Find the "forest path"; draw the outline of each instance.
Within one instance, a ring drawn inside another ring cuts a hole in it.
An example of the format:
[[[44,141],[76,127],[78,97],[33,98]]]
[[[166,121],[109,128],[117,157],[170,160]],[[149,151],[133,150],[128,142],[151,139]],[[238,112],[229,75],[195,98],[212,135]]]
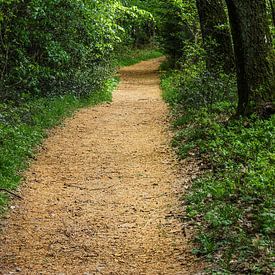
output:
[[[182,225],[176,217],[180,212],[178,193],[184,180],[178,170],[175,158],[169,147],[169,135],[167,119],[167,108],[160,96],[159,79],[157,70],[162,59],[159,58],[121,69],[121,83],[114,95],[112,103],[80,110],[73,117],[66,120],[64,126],[54,129],[44,144],[39,154],[26,173],[26,179],[21,189],[22,201],[15,202],[3,226],[3,231],[0,235],[0,274],[153,274],[195,274],[194,259],[188,251],[187,238],[183,236]]]

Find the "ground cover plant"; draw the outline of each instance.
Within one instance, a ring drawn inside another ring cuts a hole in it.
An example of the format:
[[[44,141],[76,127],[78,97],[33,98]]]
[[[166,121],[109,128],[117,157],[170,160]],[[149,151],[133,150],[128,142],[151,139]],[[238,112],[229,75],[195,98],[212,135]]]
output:
[[[119,67],[128,66],[135,64],[139,62],[163,56],[163,52],[160,50],[156,48],[151,46],[152,47],[140,48],[135,48],[133,49],[125,48],[125,50],[117,55],[117,61],[116,65]]]
[[[175,130],[175,137],[172,143],[181,158],[194,157],[203,169],[200,175],[192,183],[187,195],[183,199],[188,215],[187,219],[197,228],[195,239],[197,246],[193,251],[213,263],[206,272],[212,274],[271,274],[274,267],[274,149],[274,76],[274,40],[273,7],[269,0],[256,2],[231,0],[219,1],[192,0],[183,2],[170,0],[161,5],[169,6],[176,11],[172,21],[174,27],[163,24],[160,35],[165,42],[163,47],[169,61],[163,65],[164,74],[162,79],[163,97],[170,104],[173,116],[172,124]],[[159,15],[163,23],[170,19],[161,8]],[[179,25],[183,26],[179,34]],[[172,32],[167,32],[168,27]]]
[[[255,115],[248,118],[232,119],[237,103],[235,78],[221,73],[213,77],[210,72],[206,72],[203,66],[187,66],[181,71],[166,72],[162,79],[163,96],[172,108],[175,136],[172,143],[181,158],[195,157],[197,161],[204,164],[202,174],[193,181],[187,196],[183,198],[188,216],[186,220],[193,221],[197,229],[195,240],[197,246],[193,251],[198,255],[211,260],[213,264],[208,272],[212,274],[268,274],[272,272],[274,256],[274,197],[275,193],[274,179],[275,167],[274,162],[275,150],[274,137],[275,115],[265,120]]]
[[[196,246],[194,253],[213,262],[206,272],[213,274],[271,274],[274,260],[274,117],[275,110],[274,97],[274,9],[272,1],[226,0],[120,0],[91,1],[81,0],[74,1],[56,0],[0,0],[0,207],[2,211],[19,183],[21,171],[27,166],[28,159],[34,156],[35,148],[46,134],[47,130],[61,121],[63,117],[72,113],[78,108],[111,99],[111,91],[117,83],[115,68],[166,54],[167,61],[162,68],[165,72],[162,79],[163,97],[171,106],[175,136],[172,143],[181,158],[195,157],[203,168],[199,177],[193,181],[187,196],[183,198],[189,219],[197,229],[195,236]],[[155,50],[156,44],[160,50]]]
[[[22,176],[22,172],[27,166],[29,162],[35,155],[38,146],[47,135],[47,130],[62,122],[63,118],[73,114],[78,109],[85,106],[90,106],[104,102],[110,102],[112,99],[112,90],[116,87],[118,80],[114,78],[107,81],[103,90],[94,92],[88,97],[83,98],[73,95],[69,95],[41,98],[35,100],[31,102],[29,101],[17,106],[4,103],[0,105],[0,111],[1,115],[0,120],[0,190],[6,192],[0,192],[0,213],[3,213],[7,205],[8,199],[11,196],[9,192],[17,188]]]

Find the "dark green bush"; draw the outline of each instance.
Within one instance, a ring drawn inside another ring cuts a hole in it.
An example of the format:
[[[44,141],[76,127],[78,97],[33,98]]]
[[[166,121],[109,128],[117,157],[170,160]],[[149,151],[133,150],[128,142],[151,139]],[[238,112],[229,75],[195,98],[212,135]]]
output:
[[[156,27],[156,22],[151,12],[145,10],[140,7],[140,3],[135,3],[139,5],[137,6],[133,3],[125,3],[125,6],[121,5],[119,7],[119,14],[118,19],[119,25],[123,27],[124,31],[122,36],[122,40],[126,50],[130,47],[139,48],[150,45],[154,45],[154,39]]]
[[[159,42],[164,51],[168,56],[170,60],[172,66],[174,66],[180,58],[184,58],[187,53],[185,49],[187,42],[196,40],[198,29],[198,21],[196,8],[195,1],[184,1],[170,0],[166,1],[162,0],[156,4],[155,11],[156,20],[158,21],[158,36]]]
[[[115,23],[115,12],[110,1],[93,1],[37,0],[1,0],[0,5],[0,72],[0,97],[1,101],[26,99],[39,96],[63,94],[71,92],[77,95],[86,95],[94,90],[98,90],[109,76],[112,69],[110,65],[110,58],[113,46],[118,39],[116,32],[118,27]]]
[[[143,41],[154,41],[167,55],[172,66],[174,67],[179,58],[185,57],[186,52],[185,47],[187,42],[196,40],[198,37],[199,28],[197,11],[196,9],[195,0],[188,1],[168,0],[123,0],[122,2],[127,6],[136,6],[141,9],[148,12],[153,15],[155,29],[153,29],[153,36],[150,36],[150,24],[145,23],[149,21],[144,21],[144,23],[140,24],[141,28],[133,28],[137,29],[136,33],[141,35]]]

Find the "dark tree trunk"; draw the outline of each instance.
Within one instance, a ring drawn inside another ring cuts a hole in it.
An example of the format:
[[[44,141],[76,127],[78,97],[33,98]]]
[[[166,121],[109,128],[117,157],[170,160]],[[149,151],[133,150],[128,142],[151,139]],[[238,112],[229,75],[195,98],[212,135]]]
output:
[[[271,11],[272,21],[274,27],[275,25],[275,13],[273,4],[273,0],[269,0],[270,7]]]
[[[273,72],[274,66],[274,54],[272,57],[271,44],[266,9],[266,4],[264,0],[226,0],[228,8],[230,22],[235,52],[238,88],[238,93],[239,101],[237,111],[237,115],[248,115],[255,112],[259,112],[264,115],[273,112],[274,86]]]
[[[222,0],[196,0],[197,7],[199,15],[202,34],[205,49],[207,54],[207,66],[210,71],[217,69],[220,65],[227,72],[233,71],[234,65],[234,61],[232,45],[230,31],[228,27],[228,21],[224,5]]]

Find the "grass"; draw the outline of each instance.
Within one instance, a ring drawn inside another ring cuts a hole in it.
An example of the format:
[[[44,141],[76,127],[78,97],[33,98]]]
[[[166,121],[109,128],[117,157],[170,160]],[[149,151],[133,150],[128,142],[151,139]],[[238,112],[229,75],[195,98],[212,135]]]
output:
[[[106,82],[105,88],[102,91],[94,92],[87,98],[80,98],[73,95],[58,96],[49,98],[40,98],[30,102],[26,102],[20,106],[13,106],[9,104],[0,104],[0,189],[15,190],[20,183],[22,171],[26,169],[30,160],[34,157],[37,147],[47,135],[47,130],[61,123],[65,117],[72,115],[78,109],[82,107],[95,105],[104,102],[108,102],[112,100],[112,92],[118,83],[118,79],[112,79]],[[0,213],[3,213],[7,207],[10,195],[6,192],[0,192]]]
[[[123,52],[117,56],[116,66],[121,67],[133,65],[142,61],[148,60],[150,59],[157,58],[163,56],[163,53],[160,51],[154,48],[146,48],[144,49],[133,49],[131,50],[127,49]]]
[[[195,246],[194,253],[211,262],[211,267],[206,272],[210,274],[271,274],[274,267],[274,234],[275,225],[274,220],[275,214],[274,210],[275,184],[274,180],[275,168],[275,149],[274,134],[275,116],[265,120],[256,117],[244,118],[237,120],[230,119],[234,113],[236,102],[236,87],[234,77],[223,75],[212,77],[209,73],[205,74],[203,65],[191,65],[180,72],[166,72],[162,79],[163,97],[170,104],[173,115],[172,124],[176,133],[172,143],[180,158],[194,157],[205,167],[189,188],[187,196],[183,198],[187,211],[186,219],[196,225],[196,233],[194,237]]]

